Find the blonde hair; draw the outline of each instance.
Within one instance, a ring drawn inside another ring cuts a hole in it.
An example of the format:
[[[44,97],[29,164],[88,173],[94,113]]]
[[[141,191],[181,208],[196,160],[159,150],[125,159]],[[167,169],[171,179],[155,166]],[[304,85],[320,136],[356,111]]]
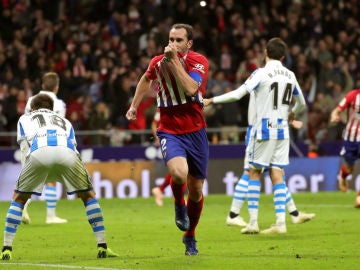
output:
[[[54,72],[48,72],[44,74],[42,78],[42,86],[43,90],[48,91],[55,92],[53,91],[58,90],[60,80],[58,74]]]

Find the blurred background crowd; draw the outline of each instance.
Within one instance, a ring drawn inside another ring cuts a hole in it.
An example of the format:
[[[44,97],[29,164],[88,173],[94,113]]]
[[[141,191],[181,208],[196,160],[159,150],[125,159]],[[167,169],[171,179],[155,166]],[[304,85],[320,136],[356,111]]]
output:
[[[324,141],[340,140],[344,124],[329,125],[330,112],[349,89],[360,88],[360,40],[359,11],[360,1],[356,0],[258,0],[246,1],[224,0],[207,0],[205,7],[195,0],[0,0],[0,132],[16,131],[17,119],[23,114],[27,99],[41,90],[41,77],[45,72],[54,71],[60,75],[60,90],[57,96],[67,103],[67,117],[77,130],[101,130],[103,135],[85,137],[78,143],[86,145],[117,145],[140,143],[139,135],[131,136],[128,131],[139,131],[149,129],[156,109],[155,92],[150,89],[149,94],[138,109],[138,121],[129,123],[124,116],[133,96],[137,82],[146,69],[151,58],[161,53],[168,42],[168,33],[172,24],[179,22],[188,23],[194,26],[194,50],[203,53],[210,63],[207,97],[221,94],[234,89],[244,82],[254,69],[263,65],[263,47],[269,38],[278,36],[285,40],[289,48],[284,64],[296,74],[308,105],[307,110],[296,118],[305,122],[303,129],[293,132],[294,139],[317,144]],[[244,139],[238,128],[247,126],[247,98],[238,102],[218,105],[204,109],[209,128],[223,129],[227,132],[214,133],[209,136],[211,141],[222,143],[236,142]],[[15,140],[0,136],[1,146],[16,145]]]

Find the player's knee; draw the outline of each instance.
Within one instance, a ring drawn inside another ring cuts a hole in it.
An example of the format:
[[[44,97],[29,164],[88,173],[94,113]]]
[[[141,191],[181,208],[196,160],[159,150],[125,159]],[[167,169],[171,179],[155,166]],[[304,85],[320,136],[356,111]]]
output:
[[[195,202],[199,202],[201,199],[203,195],[202,190],[203,189],[189,189],[189,199]]]
[[[188,172],[182,168],[174,168],[173,170],[172,168],[171,174],[173,181],[178,184],[182,184],[182,183],[186,182]]]
[[[26,201],[31,197],[27,194],[18,193],[14,192],[13,196],[13,200],[24,205],[25,205]]]
[[[86,192],[81,192],[77,193],[77,196],[85,203],[89,200],[94,199],[95,197],[95,193],[92,191],[84,191]]]

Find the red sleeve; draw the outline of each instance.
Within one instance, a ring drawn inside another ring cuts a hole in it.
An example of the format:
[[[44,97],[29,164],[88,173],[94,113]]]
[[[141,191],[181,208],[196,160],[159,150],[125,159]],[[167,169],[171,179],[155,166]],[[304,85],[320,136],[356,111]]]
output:
[[[195,73],[199,75],[201,78],[201,82],[199,85],[199,89],[198,89],[203,95],[205,94],[207,78],[208,78],[208,73],[209,67],[208,60],[202,55],[198,53],[191,51],[192,53],[188,55],[188,64],[187,66],[189,75],[191,76],[191,73]]]
[[[155,67],[159,61],[161,61],[164,56],[165,55],[159,55],[152,58],[146,71],[146,75],[149,79],[154,80],[157,78],[155,70]]]
[[[338,108],[343,111],[344,110],[350,106],[356,99],[356,97],[359,93],[360,95],[360,89],[356,89],[358,90],[353,90],[347,93],[343,99],[342,99],[338,105]]]

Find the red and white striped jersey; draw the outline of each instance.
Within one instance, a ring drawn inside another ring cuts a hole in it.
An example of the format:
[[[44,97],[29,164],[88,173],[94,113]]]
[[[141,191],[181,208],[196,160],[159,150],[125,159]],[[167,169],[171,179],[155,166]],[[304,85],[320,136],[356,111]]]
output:
[[[150,62],[149,66],[146,72],[146,76],[152,80],[156,80],[157,84],[157,105],[160,109],[160,123],[158,129],[159,130],[175,134],[182,134],[197,131],[206,126],[202,108],[202,104],[203,96],[205,92],[209,65],[207,59],[202,55],[193,51],[189,51],[185,54],[179,56],[184,68],[187,72],[198,84],[198,89],[194,96],[187,96],[179,81],[168,67],[169,66],[163,64],[164,55],[155,56]]]
[[[360,89],[355,89],[348,92],[338,105],[338,108],[342,111],[347,110],[347,123],[344,131],[343,132],[343,139],[347,141],[360,142]]]

